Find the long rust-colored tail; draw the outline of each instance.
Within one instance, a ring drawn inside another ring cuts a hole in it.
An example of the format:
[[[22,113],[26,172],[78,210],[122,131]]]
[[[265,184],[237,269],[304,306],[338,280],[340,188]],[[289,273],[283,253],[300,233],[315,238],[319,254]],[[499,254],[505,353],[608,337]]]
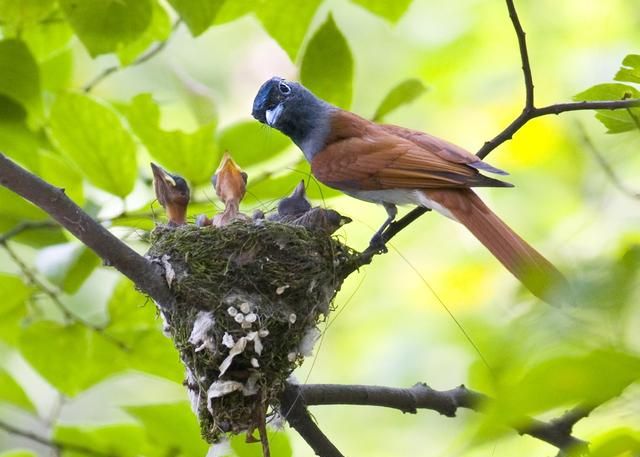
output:
[[[446,208],[454,218],[467,227],[476,238],[517,278],[535,295],[546,302],[556,305],[567,303],[571,301],[565,294],[569,294],[569,288],[567,280],[558,269],[519,236],[485,205],[483,201],[470,189],[444,189],[442,190],[428,190],[424,191],[427,198]]]

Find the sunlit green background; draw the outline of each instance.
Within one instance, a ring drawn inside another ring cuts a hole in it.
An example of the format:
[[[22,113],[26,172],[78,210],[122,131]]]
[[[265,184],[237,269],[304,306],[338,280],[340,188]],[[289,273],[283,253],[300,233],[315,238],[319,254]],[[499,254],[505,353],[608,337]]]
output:
[[[640,262],[640,202],[617,188],[585,142],[583,130],[624,185],[640,193],[640,130],[610,136],[590,111],[534,120],[488,157],[489,163],[509,171],[516,188],[479,191],[492,208],[575,282],[578,306],[558,310],[534,299],[472,236],[455,223],[430,213],[393,239],[389,252],[347,280],[315,353],[294,375],[300,382],[373,384],[408,387],[419,381],[442,390],[463,384],[499,398],[495,410],[486,415],[465,411],[450,419],[427,410],[411,415],[374,407],[325,406],[311,409],[319,425],[346,456],[550,456],[556,449],[502,427],[521,412],[551,419],[578,402],[612,399],[575,427],[576,435],[591,442],[600,456],[640,454],[640,388],[632,384],[617,398],[618,390],[640,378],[640,294],[637,271]],[[94,164],[83,168],[81,138],[117,136],[106,125],[88,129],[67,105],[74,102],[67,91],[77,91],[119,59],[112,53],[93,58],[67,25],[56,11],[32,19],[15,10],[16,3],[28,10],[37,0],[0,0],[4,38],[25,39],[39,66],[39,103],[20,98],[21,78],[8,81],[0,75],[0,150],[44,178],[66,188],[69,195],[142,253],[146,248],[144,233],[163,217],[150,188],[149,155],[169,169],[177,163],[192,181],[195,202],[189,216],[220,208],[208,179],[225,147],[248,173],[250,185],[243,211],[269,210],[307,174],[296,148],[250,118],[252,100],[261,83],[275,74],[297,80],[309,41],[320,28],[332,28],[320,49],[343,57],[308,62],[313,83],[335,88],[335,98],[357,113],[370,118],[391,88],[412,77],[425,84],[426,93],[386,115],[385,121],[424,130],[476,151],[510,122],[523,108],[524,89],[516,38],[503,0],[390,1],[226,1],[212,26],[195,38],[183,23],[176,28],[164,49],[149,61],[119,70],[94,86],[91,94],[123,123],[124,134],[135,139],[136,163],[121,162],[135,189],[128,189],[123,178],[110,193],[92,186],[103,170]],[[82,325],[68,326],[51,298],[32,287],[5,249],[0,249],[0,283],[4,296],[0,304],[0,420],[22,429],[122,455],[201,455],[205,452],[188,409],[177,355],[162,335],[152,304],[131,290],[115,271],[102,267],[69,236],[51,228],[23,234],[8,245],[75,312],[97,327],[112,321],[110,332],[134,343],[136,354],[117,355],[119,350]],[[517,5],[527,35],[538,105],[566,101],[595,84],[612,81],[624,57],[640,49],[640,6],[636,0],[520,0]],[[321,189],[311,180],[308,187],[316,201],[354,219],[337,236],[361,250],[385,216],[383,209]],[[164,2],[144,40],[119,51],[122,62],[132,63],[152,41],[166,36],[176,15]],[[23,220],[42,217],[0,188],[0,228],[5,232]],[[296,433],[286,428],[272,436],[284,450],[290,445],[296,457],[314,454]],[[41,455],[52,455],[51,449],[0,431],[0,450],[30,449]],[[16,101],[26,107],[27,118],[12,113]],[[239,451],[239,455],[259,455],[257,445]],[[347,78],[349,53],[353,61],[353,81]],[[339,46],[342,33],[350,53]],[[452,314],[478,349],[465,337]],[[330,13],[337,28],[325,22]]]

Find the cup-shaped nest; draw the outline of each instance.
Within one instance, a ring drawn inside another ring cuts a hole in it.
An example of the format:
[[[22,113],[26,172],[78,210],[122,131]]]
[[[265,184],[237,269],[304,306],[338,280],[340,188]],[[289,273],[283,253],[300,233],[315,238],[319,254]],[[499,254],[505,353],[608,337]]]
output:
[[[152,244],[147,256],[164,267],[167,281],[176,298],[176,305],[164,314],[170,334],[186,368],[186,384],[194,411],[198,416],[203,436],[210,442],[215,442],[228,433],[251,432],[260,426],[269,412],[278,410],[278,398],[289,375],[311,351],[319,334],[318,325],[329,313],[333,299],[347,274],[352,271],[356,256],[354,252],[324,232],[276,222],[238,221],[222,228],[187,226],[175,227],[157,227],[151,235]]]

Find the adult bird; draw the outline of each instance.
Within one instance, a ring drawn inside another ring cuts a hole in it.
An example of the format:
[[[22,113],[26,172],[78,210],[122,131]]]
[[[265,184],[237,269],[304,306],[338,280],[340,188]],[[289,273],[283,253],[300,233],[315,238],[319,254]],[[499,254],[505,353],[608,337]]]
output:
[[[156,164],[150,163],[153,174],[154,188],[157,200],[165,210],[168,218],[168,223],[173,226],[184,225],[186,222],[187,207],[190,199],[190,190],[185,180],[180,176],[171,174]]]
[[[389,216],[371,241],[381,243],[383,230],[394,220],[397,213],[396,205],[410,204],[429,208],[463,224],[515,276],[535,295],[548,302],[556,301],[552,291],[567,283],[562,274],[547,260],[519,236],[488,208],[471,188],[476,187],[513,187],[509,183],[483,175],[479,171],[502,175],[507,173],[488,164],[462,148],[446,141],[422,132],[393,125],[384,125],[375,123],[323,101],[299,83],[274,76],[262,85],[254,100],[252,115],[259,121],[279,130],[291,138],[310,163],[313,175],[321,182],[358,199],[383,205]]]

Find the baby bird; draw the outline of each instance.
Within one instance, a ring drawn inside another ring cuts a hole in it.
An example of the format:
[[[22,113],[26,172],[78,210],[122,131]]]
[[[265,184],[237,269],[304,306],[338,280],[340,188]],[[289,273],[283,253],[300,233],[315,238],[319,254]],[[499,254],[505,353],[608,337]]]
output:
[[[186,218],[187,208],[190,198],[190,190],[185,180],[181,177],[177,175],[173,175],[154,163],[150,163],[153,175],[154,188],[157,200],[165,210],[168,218],[168,224],[171,226],[177,226],[186,224]]]
[[[217,195],[224,204],[226,208],[220,213],[215,215],[211,221],[211,225],[218,227],[226,225],[236,219],[247,219],[247,216],[239,212],[239,205],[245,194],[247,181],[247,174],[236,164],[228,153],[225,153],[218,169],[211,180]]]

